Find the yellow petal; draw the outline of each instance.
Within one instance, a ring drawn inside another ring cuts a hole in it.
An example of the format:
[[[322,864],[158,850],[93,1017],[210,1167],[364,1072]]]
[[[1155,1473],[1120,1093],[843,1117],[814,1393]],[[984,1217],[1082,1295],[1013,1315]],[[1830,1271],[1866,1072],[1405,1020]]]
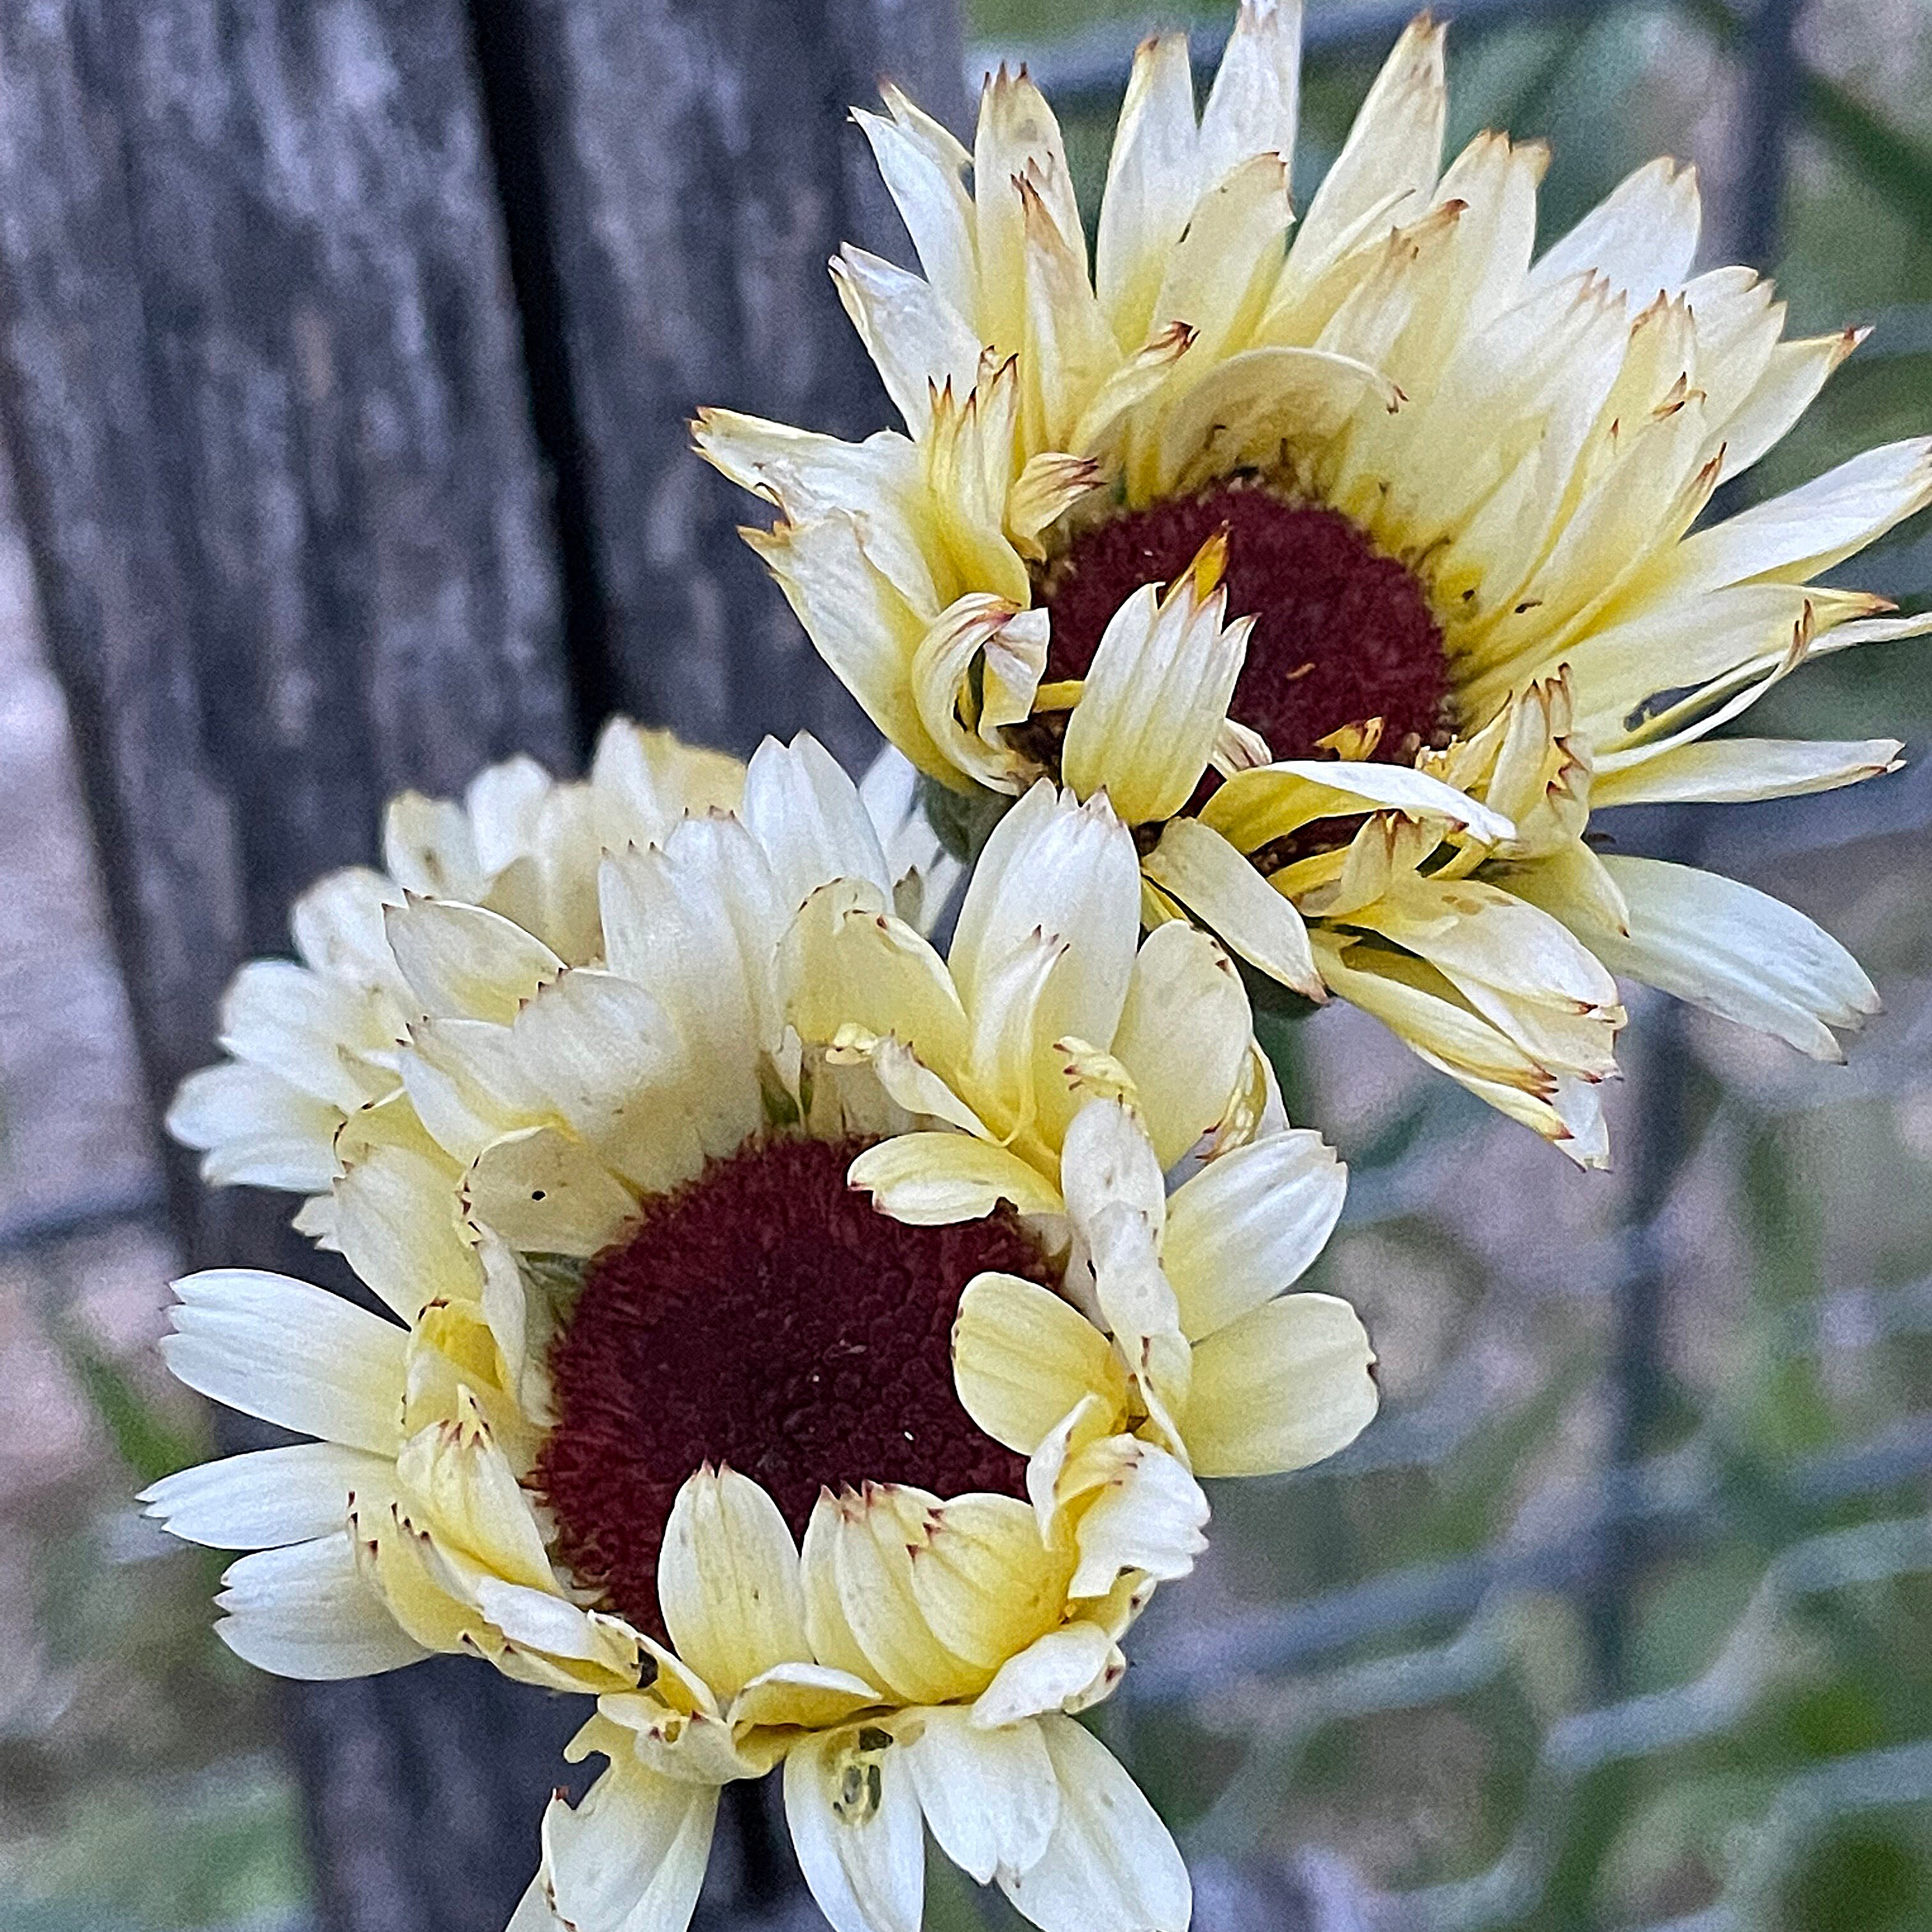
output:
[[[543,1126],[504,1136],[483,1150],[465,1182],[466,1202],[476,1217],[523,1252],[589,1257],[615,1238],[637,1214],[637,1198],[590,1150],[559,1128]]]
[[[477,906],[411,897],[404,907],[387,908],[385,928],[392,950],[423,1013],[468,1016],[507,1023],[539,985],[561,971],[563,963],[548,947],[512,921]]]
[[[943,1852],[983,1886],[1000,1870],[1024,1870],[1042,1854],[1059,1814],[1060,1790],[1037,1726],[1024,1722],[990,1730],[975,1724],[968,1709],[941,1706],[923,1711],[903,1726],[905,1756],[928,1828]]]
[[[1371,1372],[1375,1359],[1359,1318],[1347,1303],[1324,1294],[1287,1295],[1249,1312],[1197,1343],[1194,1349],[1193,1380],[1182,1427],[1196,1471],[1204,1476],[1273,1474],[1306,1466],[1345,1447],[1374,1416],[1378,1398]]]
[[[1058,1295],[1033,1282],[1004,1274],[982,1274],[970,1282],[962,1296],[952,1337],[955,1378],[962,1402],[976,1424],[989,1436],[1018,1453],[1030,1455],[1084,1396],[1096,1394],[1114,1417],[1126,1413],[1126,1376],[1105,1334]]]
[[[1130,596],[1108,622],[1068,724],[1063,751],[1063,776],[1077,794],[1087,797],[1104,788],[1116,812],[1130,825],[1167,818],[1185,806],[1205,771],[1245,656],[1250,620],[1224,626],[1226,592],[1190,571],[1178,578],[1164,596],[1148,585]]]
[[[861,1709],[885,1701],[879,1690],[862,1678],[819,1664],[786,1664],[772,1666],[748,1682],[734,1702],[730,1715],[734,1725],[826,1729],[844,1721]]]
[[[1162,1168],[1169,1168],[1226,1116],[1245,1074],[1252,1020],[1246,993],[1226,952],[1210,937],[1184,922],[1168,922],[1150,934],[1140,949],[1112,1052],[1132,1076],[1142,1115]]]
[[[922,1526],[938,1498],[901,1486],[869,1484],[863,1494],[822,1492],[808,1524],[801,1558],[807,1623],[814,1654],[823,1662],[878,1684],[898,1702],[948,1702],[978,1690],[988,1673],[949,1651],[934,1634],[920,1606],[907,1535],[923,1541]]]
[[[1208,925],[1232,950],[1270,976],[1313,1000],[1324,997],[1301,917],[1285,896],[1274,890],[1226,837],[1200,819],[1175,819],[1168,824],[1158,845],[1144,862],[1148,875]]]
[[[1001,1147],[964,1134],[922,1132],[895,1136],[866,1150],[855,1160],[848,1177],[850,1185],[872,1193],[880,1212],[914,1225],[935,1225],[981,1218],[1004,1202],[1022,1214],[1057,1214],[1062,1207],[1058,1190],[1039,1171]]]
[[[1322,1251],[1340,1216],[1346,1192],[1346,1170],[1319,1136],[1304,1130],[1274,1134],[1214,1158],[1171,1197],[1162,1258],[1179,1305],[1183,1330],[1196,1342],[1291,1287]]]
[[[776,1504],[761,1486],[734,1470],[705,1468],[689,1476],[680,1490],[665,1528],[657,1580],[664,1623],[681,1657],[698,1671],[721,1700],[728,1701],[752,1679],[781,1664],[810,1663],[796,1546]]]
[[[422,1430],[404,1445],[397,1460],[398,1500],[405,1521],[507,1581],[554,1594],[557,1587],[528,1500],[470,1392],[460,1390],[454,1414],[439,1424]]]

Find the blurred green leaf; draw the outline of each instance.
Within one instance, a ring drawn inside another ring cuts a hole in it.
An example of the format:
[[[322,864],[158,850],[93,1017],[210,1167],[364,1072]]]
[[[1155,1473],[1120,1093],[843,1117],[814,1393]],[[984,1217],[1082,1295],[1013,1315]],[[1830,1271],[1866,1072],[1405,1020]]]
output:
[[[70,1315],[62,1311],[52,1319],[53,1337],[66,1364],[112,1442],[115,1450],[140,1488],[200,1460],[207,1452],[200,1432],[184,1430],[160,1411],[122,1369],[106,1354]]]
[[[1781,1918],[1789,1932],[1916,1932],[1926,1924],[1926,1910],[1932,1902],[1932,1870],[1922,1846],[1907,1842],[1900,1834],[1873,1826],[1849,1823],[1828,1833],[1804,1858],[1784,1889]]]

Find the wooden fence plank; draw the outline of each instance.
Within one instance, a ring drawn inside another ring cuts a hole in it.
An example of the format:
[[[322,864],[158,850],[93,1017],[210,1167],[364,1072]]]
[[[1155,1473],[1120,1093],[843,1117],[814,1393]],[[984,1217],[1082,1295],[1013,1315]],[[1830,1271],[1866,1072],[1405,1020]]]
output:
[[[68,690],[145,1060],[156,1101],[212,1053],[215,998],[241,957],[284,948],[287,900],[320,870],[372,854],[380,799],[404,782],[451,789],[481,762],[518,747],[567,759],[574,737],[556,632],[554,565],[463,17],[452,0],[314,0],[238,8],[207,0],[7,0],[0,8],[0,385],[52,656]],[[535,1861],[535,1819],[578,1710],[451,1660],[366,1684],[290,1687],[283,1702],[307,1796],[322,1921],[346,1932],[478,1932],[500,1924]],[[285,1228],[286,1199],[204,1193],[177,1154],[170,1190],[189,1255],[322,1276],[328,1265]]]
[[[851,754],[868,736],[733,532],[743,506],[687,452],[686,419],[709,400],[859,434],[884,420],[884,401],[825,280],[824,258],[848,235],[900,252],[845,109],[889,69],[956,119],[960,53],[954,9],[930,0],[730,1],[381,0],[0,0],[0,400],[55,664],[67,690],[153,1099],[211,1057],[218,993],[241,958],[284,950],[288,900],[322,869],[372,855],[380,800],[404,784],[452,791],[481,764],[519,748],[567,766],[596,712],[618,705],[718,743],[812,726]],[[323,1923],[346,1932],[494,1932],[532,1866],[539,1804],[579,1711],[452,1659],[365,1683],[290,1688],[284,1704],[306,1790]],[[289,1233],[283,1198],[206,1192],[171,1151],[170,1198],[190,1256],[329,1277],[329,1263]],[[788,1862],[743,1807],[735,1842],[752,1895],[783,1887]],[[709,1897],[712,1922],[746,1894],[725,1870]]]
[[[746,751],[764,734],[812,728],[851,758],[875,744],[855,706],[824,670],[735,530],[748,518],[743,496],[690,457],[686,424],[700,404],[736,406],[844,434],[863,435],[889,421],[888,404],[830,286],[826,259],[848,238],[896,256],[904,242],[847,107],[877,103],[879,76],[890,72],[948,120],[961,118],[962,58],[956,10],[932,0],[478,0],[489,68],[498,76],[500,142],[513,145],[541,208],[585,472],[577,481],[588,526],[610,700],[706,740]]]

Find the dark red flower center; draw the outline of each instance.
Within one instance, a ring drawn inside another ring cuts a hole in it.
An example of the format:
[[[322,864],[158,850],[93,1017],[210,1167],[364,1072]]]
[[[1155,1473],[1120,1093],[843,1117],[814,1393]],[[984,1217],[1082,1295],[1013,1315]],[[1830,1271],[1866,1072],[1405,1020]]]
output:
[[[980,1221],[938,1227],[909,1226],[883,1215],[844,1178],[863,1141],[753,1140],[677,1192],[650,1202],[627,1236],[590,1262],[579,1300],[549,1357],[558,1418],[535,1478],[555,1515],[559,1550],[575,1576],[633,1623],[662,1637],[656,1571],[664,1526],[679,1487],[704,1462],[727,1463],[764,1486],[799,1535],[820,1491],[874,1480],[909,1484],[946,1496],[981,1490],[1023,1497],[1024,1460],[984,1436],[959,1403],[952,1374],[950,1336],[962,1289],[981,1270],[1001,1270],[1052,1285],[1043,1251],[1014,1216],[1002,1210]]]
[[[1319,740],[1346,726],[1382,718],[1382,734],[1372,756],[1383,761],[1410,763],[1421,746],[1447,742],[1451,684],[1442,637],[1420,584],[1402,564],[1378,552],[1349,520],[1332,509],[1286,501],[1260,484],[1222,482],[1196,494],[1125,512],[1083,533],[1042,574],[1038,594],[1052,614],[1046,680],[1084,677],[1109,620],[1130,593],[1148,583],[1171,583],[1218,530],[1227,531],[1227,616],[1256,619],[1229,715],[1262,736],[1277,760],[1326,756]]]

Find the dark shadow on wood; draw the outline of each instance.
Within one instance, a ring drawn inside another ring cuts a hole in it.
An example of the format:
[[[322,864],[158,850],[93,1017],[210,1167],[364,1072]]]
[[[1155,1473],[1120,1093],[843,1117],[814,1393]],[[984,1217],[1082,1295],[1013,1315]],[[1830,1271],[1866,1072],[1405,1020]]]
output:
[[[554,408],[572,413],[544,432],[559,475],[558,502],[583,518],[587,554],[566,578],[586,585],[608,656],[586,673],[576,652],[580,692],[743,752],[766,734],[812,729],[849,760],[866,758],[876,742],[855,706],[820,662],[736,530],[757,508],[690,455],[687,424],[701,404],[727,405],[846,435],[863,436],[889,420],[886,398],[830,288],[825,263],[843,239],[898,254],[904,242],[848,107],[875,100],[880,75],[893,74],[948,118],[960,117],[962,54],[952,8],[898,1],[472,0],[512,237],[542,423]]]
[[[490,152],[520,326],[532,420],[548,475],[550,509],[562,597],[562,646],[584,733],[579,756],[587,755],[598,722],[624,705],[613,673],[610,616],[593,533],[590,489],[592,467],[584,442],[566,331],[568,304],[554,244],[544,145],[536,136],[538,101],[520,18],[521,0],[470,0],[470,13]]]

